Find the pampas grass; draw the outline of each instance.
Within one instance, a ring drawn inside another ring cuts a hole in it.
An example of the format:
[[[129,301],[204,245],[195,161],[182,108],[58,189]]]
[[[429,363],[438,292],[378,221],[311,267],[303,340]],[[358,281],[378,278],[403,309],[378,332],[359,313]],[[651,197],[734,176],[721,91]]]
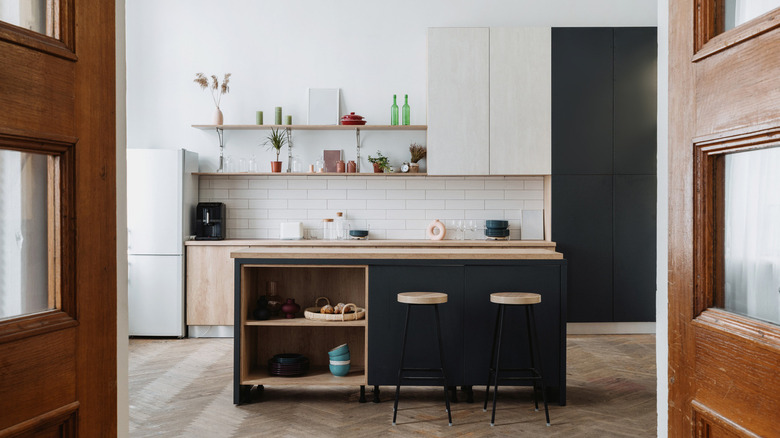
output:
[[[409,148],[411,156],[411,163],[416,163],[420,160],[425,158],[427,154],[427,151],[425,147],[416,143],[412,143]]]
[[[220,107],[221,97],[229,92],[229,80],[231,76],[231,72],[224,75],[221,85],[216,75],[211,75],[211,84],[208,79],[204,74],[199,72],[196,75],[194,82],[198,84],[203,89],[210,89],[213,100],[218,110]]]

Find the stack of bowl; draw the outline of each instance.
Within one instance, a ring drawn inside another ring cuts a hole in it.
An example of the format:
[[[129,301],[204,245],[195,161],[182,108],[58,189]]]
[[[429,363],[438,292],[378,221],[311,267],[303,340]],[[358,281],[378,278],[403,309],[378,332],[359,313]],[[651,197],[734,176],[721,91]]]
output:
[[[342,377],[348,374],[350,367],[350,352],[347,344],[343,344],[330,350],[328,353],[330,361],[329,366],[331,373],[335,376]]]
[[[509,236],[508,221],[504,220],[485,220],[485,236],[490,239],[497,240],[506,240]]]

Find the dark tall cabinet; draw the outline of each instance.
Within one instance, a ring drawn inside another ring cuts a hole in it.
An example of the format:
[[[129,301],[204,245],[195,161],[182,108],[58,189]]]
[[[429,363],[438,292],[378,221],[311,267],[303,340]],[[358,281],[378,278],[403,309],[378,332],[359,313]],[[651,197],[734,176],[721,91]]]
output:
[[[657,28],[552,28],[552,238],[569,261],[568,322],[638,322],[655,320],[656,224],[656,154]]]

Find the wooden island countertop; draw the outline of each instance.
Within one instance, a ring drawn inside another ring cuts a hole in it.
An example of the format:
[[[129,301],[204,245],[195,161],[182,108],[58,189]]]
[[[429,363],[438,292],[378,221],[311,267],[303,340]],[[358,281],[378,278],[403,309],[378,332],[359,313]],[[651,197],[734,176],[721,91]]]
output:
[[[248,258],[271,259],[281,258],[300,259],[437,259],[460,260],[523,260],[542,259],[546,260],[563,259],[563,254],[555,251],[555,243],[547,241],[517,241],[449,240],[440,241],[420,240],[344,240],[340,241],[306,240],[224,240],[222,241],[187,241],[188,245],[208,244],[215,245],[248,246],[231,252],[231,258]]]

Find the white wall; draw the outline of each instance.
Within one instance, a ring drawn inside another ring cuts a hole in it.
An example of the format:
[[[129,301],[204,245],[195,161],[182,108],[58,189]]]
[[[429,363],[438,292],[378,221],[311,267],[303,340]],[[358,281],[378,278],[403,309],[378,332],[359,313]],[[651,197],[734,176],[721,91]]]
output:
[[[306,122],[306,87],[341,87],[342,114],[353,111],[366,117],[370,124],[388,123],[392,94],[409,94],[412,124],[426,124],[426,28],[442,26],[656,26],[656,0],[557,0],[553,1],[519,0],[457,1],[447,0],[362,2],[327,0],[264,1],[242,0],[213,1],[199,0],[134,0],[127,3],[127,106],[128,148],[187,148],[200,153],[202,171],[214,171],[219,163],[216,133],[190,128],[191,124],[209,124],[214,107],[209,95],[192,82],[195,72],[220,75],[231,71],[230,93],[221,101],[226,124],[253,124],[256,110],[263,110],[267,124],[276,106],[282,106],[285,114],[292,114],[294,123]],[[313,133],[297,132],[294,144],[305,163],[311,163],[324,149],[341,148],[354,155],[355,135],[348,132]],[[407,158],[409,141],[425,141],[425,132],[397,133],[365,132],[362,136],[365,156],[379,149],[396,164]],[[225,155],[249,158],[253,153],[265,167],[273,154],[258,146],[265,131],[225,132]],[[369,167],[365,157],[362,166]]]

